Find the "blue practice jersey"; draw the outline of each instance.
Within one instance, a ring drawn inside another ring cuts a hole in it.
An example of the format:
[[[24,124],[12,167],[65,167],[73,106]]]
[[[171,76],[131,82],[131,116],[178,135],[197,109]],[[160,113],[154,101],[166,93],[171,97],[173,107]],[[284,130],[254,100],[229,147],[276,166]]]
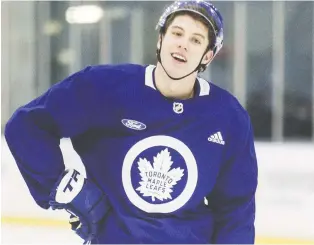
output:
[[[74,74],[51,87],[46,93],[18,109],[6,125],[5,135],[10,149],[34,199],[43,208],[49,208],[49,195],[64,168],[63,158],[59,145],[61,138],[70,138],[86,169],[87,177],[99,185],[110,201],[112,208],[105,221],[97,242],[102,243],[254,243],[255,195],[257,183],[257,166],[251,122],[247,113],[233,96],[224,90],[201,78],[197,79],[195,86],[195,97],[185,100],[165,98],[156,88],[154,77],[155,66],[124,65],[110,65],[90,66]]]

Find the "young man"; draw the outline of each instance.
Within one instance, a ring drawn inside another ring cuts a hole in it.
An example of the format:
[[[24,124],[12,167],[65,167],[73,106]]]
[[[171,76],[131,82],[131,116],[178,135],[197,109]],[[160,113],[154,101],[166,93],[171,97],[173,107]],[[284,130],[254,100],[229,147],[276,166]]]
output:
[[[65,209],[71,213],[72,229],[87,242],[100,243],[254,243],[255,194],[257,183],[257,165],[254,147],[252,126],[248,115],[235,98],[227,92],[197,76],[198,72],[203,71],[222,47],[223,37],[222,17],[214,6],[204,1],[177,1],[165,10],[158,23],[160,33],[157,45],[157,66],[123,65],[104,65],[87,67],[53,86],[43,95],[18,109],[6,125],[5,134],[10,149],[34,199],[41,208]],[[70,138],[86,169],[86,180],[77,170],[65,170],[59,143],[61,138]]]

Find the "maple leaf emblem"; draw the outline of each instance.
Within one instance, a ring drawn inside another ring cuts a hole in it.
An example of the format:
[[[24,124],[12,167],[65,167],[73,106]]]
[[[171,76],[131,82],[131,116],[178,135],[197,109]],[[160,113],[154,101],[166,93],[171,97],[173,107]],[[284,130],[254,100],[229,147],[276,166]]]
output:
[[[177,184],[184,174],[184,170],[179,168],[175,168],[171,169],[173,162],[171,159],[170,153],[167,148],[166,148],[153,157],[153,165],[145,158],[140,158],[138,162],[138,168],[140,171],[141,181],[139,182],[140,186],[136,190],[140,192],[144,197],[151,196],[153,202],[156,198],[161,201],[169,199],[172,199],[171,195],[169,194],[173,192],[173,187]]]

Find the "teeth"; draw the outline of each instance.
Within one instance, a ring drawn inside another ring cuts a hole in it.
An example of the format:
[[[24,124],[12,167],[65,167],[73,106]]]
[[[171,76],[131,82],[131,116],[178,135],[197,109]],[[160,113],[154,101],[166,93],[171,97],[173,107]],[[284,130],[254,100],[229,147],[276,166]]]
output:
[[[174,54],[176,53],[172,54],[172,56],[183,61],[186,61],[186,59],[182,56],[178,54]]]

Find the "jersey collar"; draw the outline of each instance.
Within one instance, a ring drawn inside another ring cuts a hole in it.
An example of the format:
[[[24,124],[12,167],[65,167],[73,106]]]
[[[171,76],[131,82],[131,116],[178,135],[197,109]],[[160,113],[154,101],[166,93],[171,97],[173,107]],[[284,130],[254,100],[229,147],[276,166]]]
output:
[[[157,90],[155,86],[153,73],[156,66],[154,65],[148,65],[145,69],[145,85],[154,89],[155,90]],[[210,86],[209,82],[202,78],[198,77],[197,78],[197,79],[199,87],[199,91],[198,96],[204,96],[209,95],[210,90]]]

